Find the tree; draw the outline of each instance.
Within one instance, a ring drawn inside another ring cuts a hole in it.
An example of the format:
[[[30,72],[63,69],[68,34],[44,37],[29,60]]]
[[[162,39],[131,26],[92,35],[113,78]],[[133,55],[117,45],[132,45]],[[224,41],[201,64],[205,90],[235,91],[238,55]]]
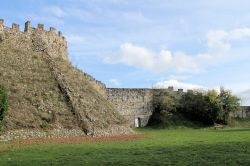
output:
[[[192,91],[185,94],[183,96],[180,103],[181,103],[181,107],[179,108],[180,112],[190,119],[192,120],[199,121],[205,124],[211,125],[215,123],[221,123],[226,124],[228,123],[230,118],[230,114],[238,110],[239,108],[239,98],[236,96],[232,95],[232,92],[223,88],[221,88],[221,90],[219,94],[214,90],[210,90],[206,92]]]
[[[218,122],[219,117],[221,117],[223,112],[223,106],[222,108],[223,104],[222,101],[221,101],[217,92],[218,91],[213,90],[209,90],[206,95],[208,106],[209,108],[208,109],[210,110],[209,115],[213,122],[213,124]]]
[[[153,114],[150,119],[149,121],[149,125],[153,125],[153,126],[157,125],[164,126],[164,127],[169,125],[167,124],[172,120],[170,120],[173,114],[175,114],[177,110],[176,110],[178,102],[178,99],[176,99],[176,95],[172,92],[165,90],[154,90],[153,93]]]
[[[220,93],[219,97],[222,103],[223,111],[222,115],[220,120],[224,123],[227,124],[229,120],[230,114],[231,113],[236,112],[238,109],[239,111],[240,103],[239,104],[240,99],[236,96],[232,95],[232,92],[228,90],[226,90],[222,87],[221,86]]]
[[[231,91],[221,88],[220,94],[214,90],[210,90],[206,92],[204,91],[189,91],[180,95],[174,94],[173,92],[165,91],[155,91],[153,100],[153,104],[154,112],[151,118],[150,122],[154,122],[155,125],[159,124],[163,126],[166,126],[170,124],[174,124],[178,117],[183,117],[188,119],[194,122],[199,122],[206,125],[212,125],[215,123],[227,124],[230,118],[230,114],[238,110],[239,108],[239,98],[233,95]]]
[[[211,93],[209,97],[206,93],[197,91],[189,91],[182,96],[180,103],[181,103],[179,108],[178,109],[183,115],[193,121],[198,121],[203,123],[204,124],[209,125],[214,123],[214,121],[216,121],[217,112],[218,110],[213,108],[217,108],[216,107],[214,95],[211,91]],[[213,101],[215,102],[210,102]]]

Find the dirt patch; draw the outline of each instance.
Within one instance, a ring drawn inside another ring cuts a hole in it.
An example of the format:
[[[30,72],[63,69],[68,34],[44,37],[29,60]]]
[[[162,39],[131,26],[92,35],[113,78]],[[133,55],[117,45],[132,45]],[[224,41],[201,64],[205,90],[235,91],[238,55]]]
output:
[[[31,144],[48,143],[58,143],[73,144],[77,144],[85,142],[105,142],[124,141],[129,141],[144,137],[146,137],[146,134],[142,133],[136,133],[138,134],[125,135],[107,136],[92,137],[84,136],[75,137],[57,138],[39,138],[21,139],[14,141],[19,144]]]

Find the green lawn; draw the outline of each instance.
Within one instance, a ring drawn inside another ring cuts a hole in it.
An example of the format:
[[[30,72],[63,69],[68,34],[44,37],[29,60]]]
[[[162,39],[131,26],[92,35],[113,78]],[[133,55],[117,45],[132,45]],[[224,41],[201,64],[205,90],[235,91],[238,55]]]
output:
[[[209,129],[173,129],[169,130],[151,129],[141,129],[136,131],[147,133],[145,137],[129,141],[101,142],[86,142],[79,144],[47,143],[28,145],[19,145],[16,143],[0,143],[0,165],[23,165],[27,166],[32,165],[98,165],[203,165],[250,165],[250,129],[221,129],[217,130]]]

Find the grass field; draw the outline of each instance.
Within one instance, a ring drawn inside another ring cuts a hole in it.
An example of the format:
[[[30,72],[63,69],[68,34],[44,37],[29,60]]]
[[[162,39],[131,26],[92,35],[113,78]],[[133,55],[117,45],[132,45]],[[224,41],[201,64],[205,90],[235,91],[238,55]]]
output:
[[[52,143],[42,143],[25,145],[21,145],[16,142],[4,143],[0,143],[0,166],[11,165],[23,165],[27,166],[32,165],[101,165],[250,165],[250,129],[220,129],[216,130],[212,129],[172,129],[168,130],[164,129],[141,129],[135,131],[145,133],[143,137],[127,141],[96,142],[88,141],[78,144]]]

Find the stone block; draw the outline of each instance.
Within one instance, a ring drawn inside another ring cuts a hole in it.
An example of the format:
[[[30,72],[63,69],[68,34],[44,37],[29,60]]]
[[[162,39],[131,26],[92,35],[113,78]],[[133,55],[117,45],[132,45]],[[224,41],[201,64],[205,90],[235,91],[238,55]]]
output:
[[[28,21],[25,23],[25,27],[24,32],[30,32],[30,21]]]
[[[44,24],[39,24],[38,23],[37,28],[39,31],[43,31],[44,29]]]
[[[12,25],[12,30],[16,31],[16,32],[20,31],[20,26],[18,24],[14,23]]]
[[[56,34],[56,28],[52,27],[51,26],[49,32],[50,32],[54,34]]]

